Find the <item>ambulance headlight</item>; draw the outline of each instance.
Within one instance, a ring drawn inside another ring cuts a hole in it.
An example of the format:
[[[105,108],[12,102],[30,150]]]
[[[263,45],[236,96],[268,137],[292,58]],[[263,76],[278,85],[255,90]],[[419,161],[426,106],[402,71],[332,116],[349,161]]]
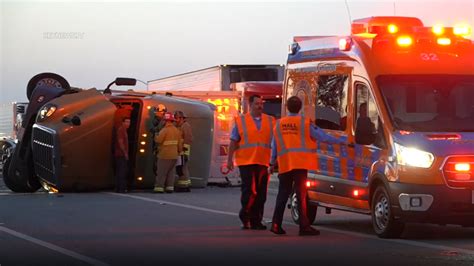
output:
[[[395,142],[395,146],[397,161],[399,165],[404,165],[423,168],[430,168],[434,160],[433,154],[415,148],[411,148],[403,146]]]
[[[58,108],[54,105],[50,104],[47,104],[41,108],[38,113],[37,120],[38,121],[42,121],[51,116],[57,109]]]

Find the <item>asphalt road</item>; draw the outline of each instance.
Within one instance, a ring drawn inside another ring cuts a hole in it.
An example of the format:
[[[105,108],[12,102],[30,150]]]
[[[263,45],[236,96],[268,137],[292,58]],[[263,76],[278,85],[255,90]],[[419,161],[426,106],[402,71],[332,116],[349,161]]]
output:
[[[287,209],[284,228],[288,231],[286,236],[277,236],[268,231],[241,231],[238,217],[240,188],[208,187],[204,189],[194,189],[191,193],[153,194],[145,191],[122,194],[108,192],[75,194],[49,194],[45,193],[13,194],[0,183],[0,265],[185,265],[360,265],[474,265],[474,229],[451,226],[422,225],[418,224],[408,225],[402,239],[394,240],[379,239],[373,234],[369,216],[335,211],[329,216],[319,209],[316,225],[321,231],[321,235],[316,237],[299,237],[298,227],[292,222]],[[269,222],[273,211],[276,193],[276,183],[272,183],[269,190],[264,219]]]

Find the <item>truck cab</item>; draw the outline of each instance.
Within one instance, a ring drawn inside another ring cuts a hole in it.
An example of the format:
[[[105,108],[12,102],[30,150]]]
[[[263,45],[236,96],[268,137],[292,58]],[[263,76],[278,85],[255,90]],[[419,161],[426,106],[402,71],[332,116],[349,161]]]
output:
[[[66,80],[59,75],[51,73],[43,73],[34,77],[28,90],[31,94],[18,144],[3,170],[5,184],[14,192],[33,192],[42,187],[51,192],[110,189],[114,187],[112,146],[117,123],[124,117],[130,117],[131,125],[128,131],[129,143],[130,172],[128,179],[129,187],[142,189],[153,188],[155,177],[154,164],[156,157],[153,147],[153,136],[151,128],[155,108],[159,105],[166,105],[170,112],[178,110],[190,113],[187,121],[196,128],[195,137],[200,140],[195,152],[202,162],[190,165],[190,173],[197,178],[192,181],[194,186],[201,187],[206,186],[209,172],[210,149],[209,145],[212,141],[213,119],[214,107],[208,104],[188,99],[171,98],[167,96],[112,90],[108,87],[106,94],[94,88],[90,89],[70,88]],[[135,85],[135,79],[118,78],[111,84],[122,85]]]

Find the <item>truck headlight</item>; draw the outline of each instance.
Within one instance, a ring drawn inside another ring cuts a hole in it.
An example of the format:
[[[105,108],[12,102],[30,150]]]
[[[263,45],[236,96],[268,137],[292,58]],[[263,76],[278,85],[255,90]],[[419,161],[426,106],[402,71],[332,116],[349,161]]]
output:
[[[433,154],[415,148],[411,148],[403,146],[395,142],[395,146],[397,161],[399,165],[404,165],[423,168],[430,168],[434,160]]]
[[[50,104],[47,104],[44,106],[39,110],[37,119],[38,121],[42,121],[51,116],[57,109],[58,108],[54,105]]]

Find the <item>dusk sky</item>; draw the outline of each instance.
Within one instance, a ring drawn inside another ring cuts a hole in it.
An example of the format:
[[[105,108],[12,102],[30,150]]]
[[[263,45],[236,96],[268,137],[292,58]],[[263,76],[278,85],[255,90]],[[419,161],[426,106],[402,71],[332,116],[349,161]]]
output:
[[[26,100],[25,87],[31,77],[41,72],[56,72],[63,76],[74,86],[86,88],[95,87],[102,89],[117,76],[133,77],[145,81],[220,64],[284,64],[287,56],[287,47],[294,35],[341,35],[350,33],[349,15],[344,1],[265,1],[261,2],[247,1],[238,2],[225,1],[203,2],[191,1],[171,2],[157,1],[139,2],[123,1],[117,2],[69,1],[0,1],[0,44],[1,50],[0,103]],[[416,1],[355,1],[347,0],[352,19],[380,15],[417,16],[427,25],[439,23],[449,26],[462,22],[474,26],[474,0]]]

